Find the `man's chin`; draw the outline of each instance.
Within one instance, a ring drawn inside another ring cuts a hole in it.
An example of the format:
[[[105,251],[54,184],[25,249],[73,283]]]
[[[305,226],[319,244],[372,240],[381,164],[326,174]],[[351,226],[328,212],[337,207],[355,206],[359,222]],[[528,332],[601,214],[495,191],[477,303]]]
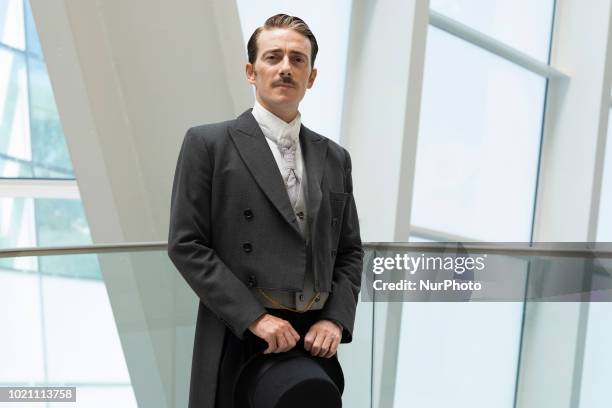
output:
[[[277,106],[280,106],[295,105],[299,104],[299,100],[295,98],[295,96],[284,95],[280,95],[276,97],[275,97],[272,103]]]
[[[296,100],[296,97],[297,93],[295,89],[289,88],[277,88],[277,91],[274,96],[276,100]]]

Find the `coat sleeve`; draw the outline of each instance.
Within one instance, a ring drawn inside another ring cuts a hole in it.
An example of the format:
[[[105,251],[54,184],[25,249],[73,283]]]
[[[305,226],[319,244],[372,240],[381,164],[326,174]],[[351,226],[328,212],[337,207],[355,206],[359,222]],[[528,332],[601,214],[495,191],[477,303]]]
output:
[[[200,129],[191,128],[187,131],[181,147],[176,167],[172,189],[168,244],[168,255],[178,270],[203,304],[215,314],[241,341],[249,325],[267,311],[242,282],[238,279],[219,257],[211,245],[211,189],[214,164]]]
[[[343,326],[341,343],[348,343],[352,342],[352,336],[358,297],[361,286],[361,280],[363,264],[363,252],[360,234],[358,216],[353,194],[351,170],[352,170],[350,154],[345,149],[345,181],[346,191],[349,195],[345,208],[332,279],[332,292],[328,298],[320,316],[321,319],[335,320]]]

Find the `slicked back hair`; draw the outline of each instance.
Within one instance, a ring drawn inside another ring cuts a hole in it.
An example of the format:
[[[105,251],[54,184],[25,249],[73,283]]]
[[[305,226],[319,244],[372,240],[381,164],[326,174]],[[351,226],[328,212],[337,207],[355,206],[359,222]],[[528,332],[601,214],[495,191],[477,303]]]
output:
[[[286,14],[277,14],[267,19],[262,27],[258,27],[251,36],[247,44],[248,63],[254,64],[256,60],[258,51],[257,41],[261,32],[266,29],[281,28],[285,28],[293,30],[301,34],[309,39],[311,44],[311,68],[314,67],[314,64],[318,50],[318,45],[314,35],[306,23],[301,18],[294,16],[290,16]]]

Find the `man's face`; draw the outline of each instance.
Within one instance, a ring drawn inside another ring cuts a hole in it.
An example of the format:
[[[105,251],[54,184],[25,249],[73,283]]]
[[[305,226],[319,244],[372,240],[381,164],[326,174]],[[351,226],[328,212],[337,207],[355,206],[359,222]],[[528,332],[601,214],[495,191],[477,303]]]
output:
[[[255,63],[246,65],[246,73],[248,81],[255,86],[258,98],[267,109],[274,111],[286,112],[296,110],[306,91],[312,87],[318,70],[311,68],[311,44],[308,38],[293,30],[284,28],[261,30],[258,40],[258,53]]]

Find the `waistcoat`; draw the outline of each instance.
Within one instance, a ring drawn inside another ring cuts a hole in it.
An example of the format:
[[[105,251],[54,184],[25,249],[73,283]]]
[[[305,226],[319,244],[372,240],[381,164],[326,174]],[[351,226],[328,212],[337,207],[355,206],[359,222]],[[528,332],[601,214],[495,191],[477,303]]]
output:
[[[305,273],[303,291],[293,291],[273,289],[263,289],[266,295],[272,298],[277,302],[283,305],[299,311],[314,310],[322,309],[329,295],[327,292],[321,292],[317,297],[314,288],[314,277],[312,269],[312,255],[310,235],[310,221],[305,206],[307,202],[307,187],[306,170],[304,165],[304,168],[300,185],[301,190],[295,205],[294,211],[301,233],[307,244],[306,268]],[[283,309],[263,295],[258,288],[251,288],[251,290],[265,308]],[[312,304],[310,308],[306,309],[311,300]],[[288,258],[286,262],[292,262]]]

